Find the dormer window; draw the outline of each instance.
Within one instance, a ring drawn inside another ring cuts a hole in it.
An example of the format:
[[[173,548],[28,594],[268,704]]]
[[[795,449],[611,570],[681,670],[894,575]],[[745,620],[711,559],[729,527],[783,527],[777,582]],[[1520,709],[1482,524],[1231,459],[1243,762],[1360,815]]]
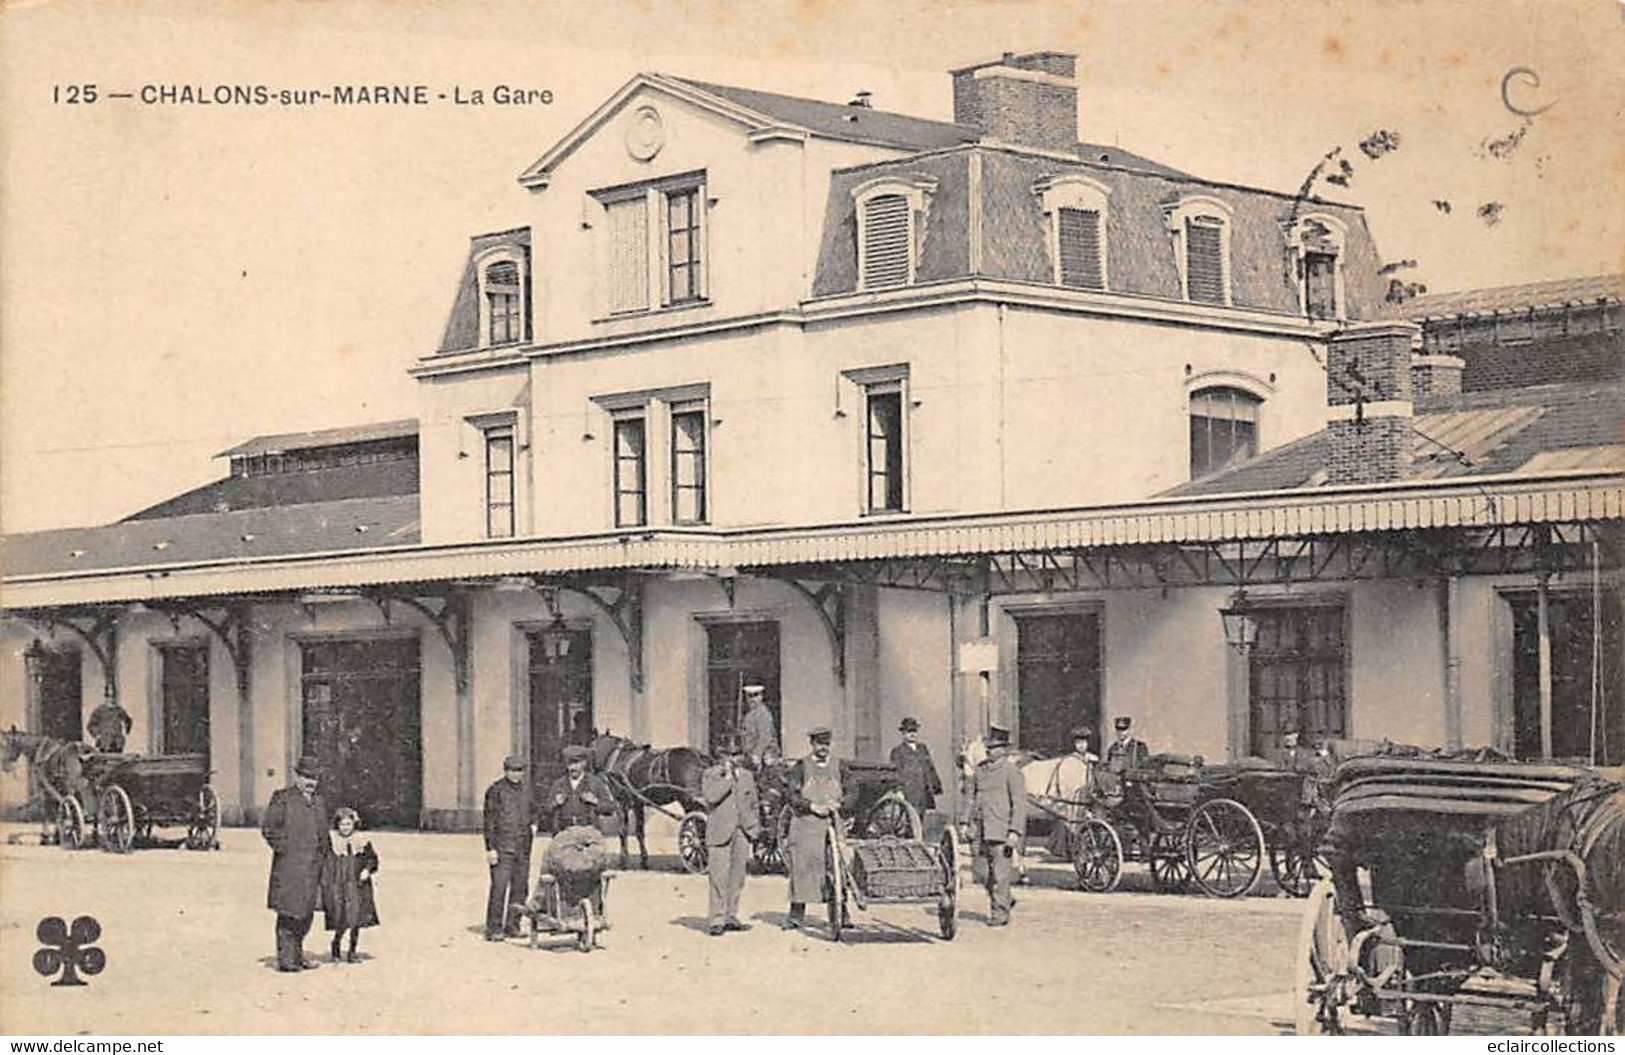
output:
[[[1343,269],[1346,229],[1341,221],[1331,215],[1311,214],[1297,219],[1287,230],[1287,244],[1295,276],[1301,311],[1310,318],[1332,320],[1346,318],[1344,294]]]
[[[1165,207],[1168,230],[1172,236],[1183,298],[1190,302],[1229,306],[1232,302],[1230,253],[1231,233],[1231,210],[1223,201],[1209,197],[1192,197]]]
[[[1080,289],[1103,290],[1107,288],[1107,248],[1105,234],[1108,190],[1104,185],[1080,176],[1064,176],[1043,178],[1033,186],[1033,192],[1041,198],[1043,211],[1048,219],[1048,240],[1053,269],[1053,281],[1060,286]]]
[[[882,289],[915,283],[930,196],[936,186],[936,181],[925,177],[884,177],[861,184],[852,191],[858,219],[858,282],[860,289]]]
[[[523,257],[518,250],[504,247],[482,255],[476,262],[480,299],[480,331],[482,347],[493,347],[520,342],[524,339],[525,302]]]

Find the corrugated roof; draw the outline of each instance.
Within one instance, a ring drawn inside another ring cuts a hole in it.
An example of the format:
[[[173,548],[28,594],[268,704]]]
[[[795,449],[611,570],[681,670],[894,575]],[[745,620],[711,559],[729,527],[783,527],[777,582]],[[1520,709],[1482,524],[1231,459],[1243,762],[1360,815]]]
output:
[[[364,424],[301,432],[256,437],[220,453],[215,457],[233,457],[274,453],[416,436],[419,424],[415,418]]]
[[[757,112],[776,121],[802,128],[824,137],[924,151],[976,141],[979,132],[966,126],[864,107],[846,105],[678,77],[669,77],[676,81]]]
[[[1525,310],[1567,304],[1593,303],[1604,298],[1619,302],[1625,277],[1618,273],[1558,280],[1424,295],[1393,307],[1391,315],[1414,320],[1462,315]]]
[[[6,576],[71,573],[98,570],[322,552],[339,552],[416,543],[419,539],[419,507],[417,495],[369,498],[128,521],[108,526],[60,529],[10,535],[0,538],[0,565]]]

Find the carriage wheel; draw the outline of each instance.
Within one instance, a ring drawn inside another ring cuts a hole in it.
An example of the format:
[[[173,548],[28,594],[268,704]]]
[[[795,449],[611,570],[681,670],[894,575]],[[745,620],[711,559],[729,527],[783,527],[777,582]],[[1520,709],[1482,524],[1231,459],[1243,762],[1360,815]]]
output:
[[[841,854],[832,825],[828,832],[825,843],[826,871],[826,908],[833,941],[840,942],[846,913],[846,887]]]
[[[117,785],[111,785],[103,790],[100,797],[98,811],[98,831],[101,844],[105,850],[120,853],[129,853],[133,845],[136,823],[133,807],[127,793]]]
[[[781,870],[784,866],[781,844],[777,842],[775,832],[764,829],[753,841],[751,847],[753,859],[760,874]]]
[[[1323,858],[1295,842],[1290,842],[1284,845],[1270,847],[1269,856],[1271,870],[1280,888],[1291,896],[1300,898],[1307,897],[1318,879],[1329,874],[1329,867]]]
[[[1426,1002],[1415,1002],[1408,1004],[1401,1016],[1401,1031],[1403,1035],[1420,1036],[1441,1036],[1449,1034],[1451,1017],[1449,1005]]]
[[[1266,854],[1262,832],[1256,819],[1246,807],[1233,800],[1220,798],[1203,802],[1192,814],[1187,825],[1187,861],[1193,880],[1207,894],[1223,898],[1233,898],[1247,894],[1255,888],[1261,875]]]
[[[1291,998],[1295,1011],[1295,1032],[1301,1036],[1343,1033],[1338,1009],[1346,1002],[1344,987],[1349,968],[1349,947],[1346,933],[1338,911],[1336,891],[1330,878],[1321,878],[1311,890],[1300,927],[1294,963],[1294,982]]]
[[[957,932],[957,904],[959,889],[959,847],[956,835],[951,824],[942,834],[940,849],[940,858],[942,870],[943,889],[938,908],[939,933],[944,940],[953,941]]]
[[[708,859],[708,847],[706,841],[706,818],[704,813],[695,811],[686,814],[681,820],[678,830],[678,855],[686,871],[692,874],[697,874],[706,871]]]
[[[68,850],[80,850],[86,845],[88,834],[84,810],[74,795],[67,795],[60,801],[57,820],[59,845]]]
[[[1149,864],[1155,888],[1159,892],[1183,892],[1189,885],[1191,875],[1184,848],[1182,836],[1170,834],[1160,834],[1153,837],[1148,850]]]
[[[1073,846],[1073,862],[1080,886],[1084,890],[1095,893],[1106,893],[1115,889],[1120,880],[1124,856],[1120,839],[1114,828],[1103,820],[1091,817],[1086,819],[1071,838]]]
[[[898,791],[891,791],[882,796],[871,810],[865,825],[863,838],[879,838],[891,836],[903,839],[920,839],[922,835],[922,823],[917,812]]]
[[[577,946],[583,953],[590,953],[594,947],[598,930],[597,923],[592,905],[591,898],[583,898],[579,905],[582,915],[582,926],[577,936]]]
[[[195,811],[189,825],[186,845],[188,849],[197,850],[219,849],[217,836],[220,822],[220,809],[217,795],[211,787],[205,784],[199,789]]]

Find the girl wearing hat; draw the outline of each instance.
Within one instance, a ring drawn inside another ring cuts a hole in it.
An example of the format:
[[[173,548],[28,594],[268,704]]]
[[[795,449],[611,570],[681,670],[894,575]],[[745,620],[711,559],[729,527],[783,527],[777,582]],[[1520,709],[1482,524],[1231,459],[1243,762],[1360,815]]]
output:
[[[356,963],[359,929],[379,925],[372,880],[379,868],[379,859],[370,841],[359,843],[356,837],[359,818],[355,810],[346,807],[335,811],[330,837],[331,856],[324,863],[322,882],[322,901],[327,930],[332,932],[331,957],[334,962],[339,962],[341,941],[347,930],[349,937],[345,961]]]

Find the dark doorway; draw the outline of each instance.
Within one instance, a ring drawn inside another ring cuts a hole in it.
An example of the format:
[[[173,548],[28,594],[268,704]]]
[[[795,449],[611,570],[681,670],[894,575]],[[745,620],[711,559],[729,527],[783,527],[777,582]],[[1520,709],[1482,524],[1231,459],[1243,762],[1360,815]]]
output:
[[[162,752],[168,754],[201,754],[208,757],[210,749],[209,678],[209,658],[207,644],[166,644],[158,646],[162,712]]]
[[[1250,651],[1249,754],[1271,759],[1279,756],[1284,732],[1297,731],[1307,747],[1322,739],[1341,739],[1347,736],[1344,611],[1341,606],[1265,607],[1255,611],[1258,627],[1257,641]]]
[[[588,629],[566,629],[561,627],[527,632],[530,723],[531,784],[541,793],[564,771],[562,752],[566,744],[590,744],[594,724],[592,635]]]
[[[1072,749],[1071,729],[1082,724],[1092,731],[1097,750],[1101,742],[1099,726],[1101,678],[1100,617],[1094,613],[1016,614],[1017,642],[1018,747],[1051,755],[1061,754]]]
[[[1589,761],[1593,732],[1593,686],[1595,682],[1595,734],[1598,766],[1625,764],[1625,714],[1623,709],[1621,598],[1617,591],[1603,591],[1600,599],[1601,625],[1594,619],[1594,602],[1591,594],[1553,594],[1549,597],[1548,617],[1551,658],[1551,742],[1553,758]],[[1515,755],[1523,761],[1541,758],[1539,639],[1538,599],[1532,594],[1510,597],[1513,616],[1513,726]],[[1602,660],[1594,671],[1593,655]]]
[[[322,793],[330,807],[348,806],[359,811],[365,826],[419,827],[422,801],[421,714],[419,642],[415,639],[337,640],[302,643],[303,753],[317,757],[322,768]]]
[[[38,688],[39,733],[54,739],[75,742],[85,740],[82,707],[82,657],[78,648],[53,648],[35,647],[26,652],[29,671]]]
[[[765,704],[772,715],[781,743],[783,739],[780,681],[780,653],[779,624],[774,621],[713,623],[707,625],[708,714],[707,747],[714,752],[715,746],[737,730],[743,704],[743,686],[756,683],[764,687]]]

